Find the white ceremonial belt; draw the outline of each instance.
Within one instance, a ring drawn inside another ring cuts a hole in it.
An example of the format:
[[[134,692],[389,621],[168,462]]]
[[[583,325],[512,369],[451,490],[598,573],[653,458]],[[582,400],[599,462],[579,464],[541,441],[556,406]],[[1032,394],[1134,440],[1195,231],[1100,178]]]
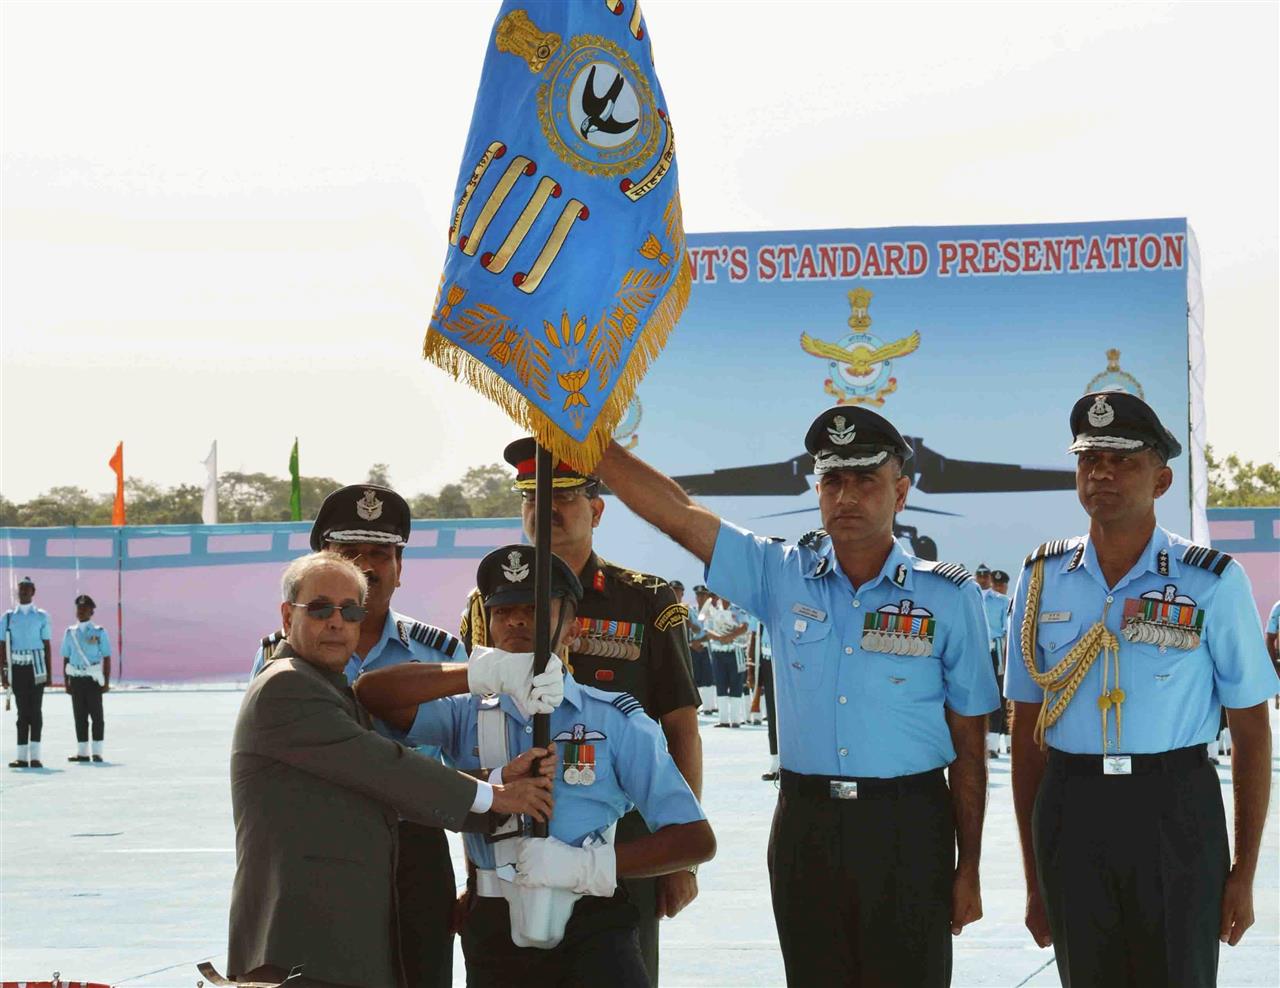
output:
[[[508,864],[493,870],[476,868],[476,891],[481,897],[503,898],[507,901],[512,942],[517,946],[551,950],[561,942],[568,921],[581,894],[560,888],[517,886],[514,881],[516,870],[514,865]]]
[[[482,869],[476,868],[477,894],[483,897],[494,898],[504,898],[502,887],[506,880],[500,877],[496,870]]]
[[[11,660],[14,665],[30,665],[34,663],[38,657],[42,656],[42,651],[38,650],[14,650],[11,654]]]

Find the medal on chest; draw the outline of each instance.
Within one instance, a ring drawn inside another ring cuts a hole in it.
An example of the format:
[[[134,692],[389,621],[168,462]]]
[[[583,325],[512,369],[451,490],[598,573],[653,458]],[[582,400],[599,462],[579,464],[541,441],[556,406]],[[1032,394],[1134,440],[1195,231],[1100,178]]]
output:
[[[900,604],[888,604],[866,615],[860,644],[863,651],[904,656],[931,656],[936,627],[936,621],[931,612],[908,599],[903,599]]]
[[[1200,646],[1204,619],[1204,612],[1193,598],[1178,593],[1175,585],[1169,584],[1162,589],[1145,592],[1138,599],[1126,599],[1122,622],[1122,635],[1129,642],[1155,645],[1164,648],[1172,647],[1181,650],[1194,650]]]
[[[578,617],[578,639],[572,650],[578,654],[600,658],[636,661],[640,658],[644,637],[645,624],[628,621]]]
[[[595,742],[608,739],[602,732],[588,728],[582,724],[575,724],[570,731],[561,731],[552,740],[561,746],[562,754],[562,778],[566,785],[591,785],[596,781],[595,764]]]

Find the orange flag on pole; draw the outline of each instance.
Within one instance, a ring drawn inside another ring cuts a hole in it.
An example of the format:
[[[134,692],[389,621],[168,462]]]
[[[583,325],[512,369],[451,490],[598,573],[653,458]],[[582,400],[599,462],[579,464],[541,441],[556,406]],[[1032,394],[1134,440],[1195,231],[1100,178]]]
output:
[[[120,441],[115,452],[109,461],[109,465],[116,475],[116,489],[113,507],[111,525],[122,526],[126,524],[124,489],[123,442]]]

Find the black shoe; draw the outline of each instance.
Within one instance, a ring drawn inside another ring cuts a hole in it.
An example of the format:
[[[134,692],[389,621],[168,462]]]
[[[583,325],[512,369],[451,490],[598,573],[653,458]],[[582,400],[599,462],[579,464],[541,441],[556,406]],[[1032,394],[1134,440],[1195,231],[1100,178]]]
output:
[[[777,781],[779,778],[779,772],[767,772],[762,774],[761,779],[764,781]]]
[[[717,723],[711,726],[715,728],[728,728],[732,725],[725,723]]]
[[[741,721],[737,723],[733,723],[729,725],[732,728],[737,729],[742,727]]]
[[[79,755],[74,756],[68,756],[67,761],[73,763],[86,762],[90,761],[89,756]]]
[[[92,757],[92,761],[95,763],[103,763],[103,756],[94,754]]]
[[[42,761],[34,759],[30,761],[29,766],[36,769],[41,769],[44,767]]]
[[[15,759],[9,763],[9,768],[20,769],[30,767],[30,762],[26,760]]]
[[[999,752],[992,750],[988,750],[988,757],[992,759],[997,759],[999,756]]]

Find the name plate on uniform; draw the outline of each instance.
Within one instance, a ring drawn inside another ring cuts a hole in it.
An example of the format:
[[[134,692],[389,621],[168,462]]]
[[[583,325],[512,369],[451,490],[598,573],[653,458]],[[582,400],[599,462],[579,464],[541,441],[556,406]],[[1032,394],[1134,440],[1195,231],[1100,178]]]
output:
[[[1069,621],[1071,617],[1071,611],[1045,611],[1040,613],[1039,619],[1041,623],[1057,623]]]
[[[831,781],[829,784],[829,794],[832,799],[849,800],[856,800],[858,797],[858,783],[855,781]]]
[[[1112,755],[1103,757],[1103,775],[1132,775],[1132,755]]]
[[[812,619],[816,621],[825,621],[827,612],[798,602],[793,604],[792,611],[797,614],[803,617]]]

